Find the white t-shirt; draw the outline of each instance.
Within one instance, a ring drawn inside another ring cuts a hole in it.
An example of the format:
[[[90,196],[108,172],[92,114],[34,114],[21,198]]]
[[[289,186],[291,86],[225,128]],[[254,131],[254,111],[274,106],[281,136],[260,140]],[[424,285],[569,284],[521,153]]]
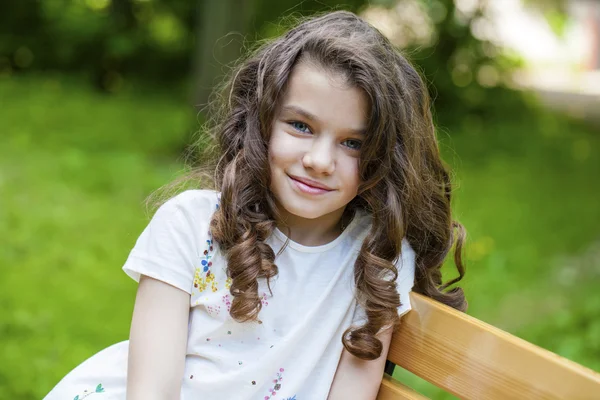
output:
[[[348,227],[332,242],[319,246],[305,246],[290,240],[285,250],[274,260],[280,271],[271,281],[272,296],[263,279],[259,280],[259,291],[263,305],[259,315],[262,324],[254,322],[238,323],[228,314],[232,298],[229,289],[231,283],[226,274],[226,259],[210,236],[209,225],[212,214],[218,206],[218,192],[206,190],[189,190],[171,199],[160,208],[139,238],[122,269],[137,282],[142,274],[163,281],[190,294],[190,315],[186,362],[181,394],[182,400],[200,399],[205,400],[237,399],[244,400],[303,400],[326,399],[343,349],[341,338],[344,331],[361,318],[362,313],[355,301],[354,262],[370,226],[370,216],[359,211]],[[127,350],[127,341],[112,346],[90,358],[63,379],[45,399],[82,397],[92,394],[92,399],[125,399]],[[414,252],[403,239],[401,259],[397,263],[399,274],[397,281],[401,304],[398,311],[401,315],[410,309],[409,295],[414,279]],[[267,241],[277,255],[287,238],[277,228]]]

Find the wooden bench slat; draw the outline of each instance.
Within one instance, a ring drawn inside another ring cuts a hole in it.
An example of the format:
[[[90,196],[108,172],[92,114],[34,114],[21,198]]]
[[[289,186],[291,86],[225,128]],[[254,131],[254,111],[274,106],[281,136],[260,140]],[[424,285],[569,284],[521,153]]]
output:
[[[381,384],[380,389],[378,393],[377,400],[427,400],[428,398],[415,391],[411,388],[393,379],[389,375],[385,374]]]
[[[412,310],[404,317],[398,330],[394,335],[388,356],[389,360],[441,388],[459,397],[467,399],[498,399],[521,398],[552,399],[600,399],[600,374],[595,372],[480,321],[416,293],[411,293]]]

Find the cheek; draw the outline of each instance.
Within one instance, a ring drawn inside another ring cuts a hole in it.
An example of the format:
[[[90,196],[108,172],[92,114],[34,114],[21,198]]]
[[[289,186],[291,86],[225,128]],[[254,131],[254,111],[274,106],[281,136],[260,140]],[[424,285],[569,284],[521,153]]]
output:
[[[297,152],[298,144],[294,142],[293,137],[283,132],[274,129],[269,146],[269,159],[270,163],[282,168],[288,163],[293,162],[297,157]]]
[[[341,169],[344,173],[344,179],[347,184],[353,188],[357,189],[360,182],[358,168],[359,170],[359,163],[358,159],[354,158],[346,160],[346,161]]]
[[[358,158],[346,156],[347,157],[343,157],[339,164],[339,166],[347,177],[353,177],[358,180],[358,172],[359,162]]]
[[[279,149],[281,149],[281,146],[278,139],[278,136],[275,131],[273,131],[270,138],[268,150],[269,156],[268,154],[269,163],[272,164],[279,158]]]

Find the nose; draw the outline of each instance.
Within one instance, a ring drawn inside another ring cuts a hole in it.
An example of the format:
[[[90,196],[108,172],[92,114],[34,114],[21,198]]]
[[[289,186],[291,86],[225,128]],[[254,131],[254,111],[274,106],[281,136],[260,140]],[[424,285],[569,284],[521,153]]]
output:
[[[330,142],[325,135],[323,135],[313,141],[309,150],[304,155],[302,160],[305,168],[313,169],[316,173],[329,175],[333,173],[335,169],[335,144]]]

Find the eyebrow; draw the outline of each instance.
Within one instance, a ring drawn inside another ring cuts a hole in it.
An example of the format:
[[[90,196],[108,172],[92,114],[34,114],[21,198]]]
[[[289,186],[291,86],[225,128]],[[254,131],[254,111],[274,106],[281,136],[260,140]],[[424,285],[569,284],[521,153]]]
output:
[[[319,118],[313,114],[302,108],[298,106],[292,105],[287,105],[282,107],[282,112],[288,112],[297,114],[313,122],[318,124],[321,122]],[[346,130],[356,135],[363,136],[366,134],[366,129],[356,129],[350,128]]]

